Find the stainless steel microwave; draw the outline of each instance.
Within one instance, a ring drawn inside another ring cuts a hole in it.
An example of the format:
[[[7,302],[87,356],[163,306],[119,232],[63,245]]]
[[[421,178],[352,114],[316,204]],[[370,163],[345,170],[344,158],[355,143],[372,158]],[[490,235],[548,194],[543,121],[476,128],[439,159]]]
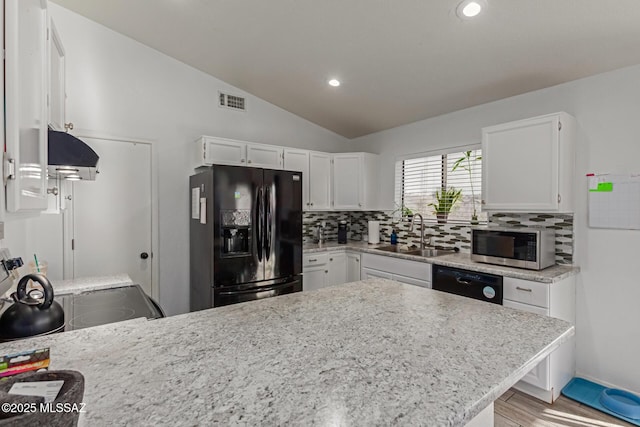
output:
[[[471,260],[485,263],[516,267],[535,270],[540,270],[555,264],[555,231],[546,229],[521,228],[509,227],[479,227],[471,229]]]

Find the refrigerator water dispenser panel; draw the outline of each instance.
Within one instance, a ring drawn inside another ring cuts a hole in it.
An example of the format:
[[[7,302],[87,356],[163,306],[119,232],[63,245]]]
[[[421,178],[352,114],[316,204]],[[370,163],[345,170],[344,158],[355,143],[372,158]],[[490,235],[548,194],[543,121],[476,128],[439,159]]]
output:
[[[221,215],[222,235],[223,241],[222,250],[222,256],[237,256],[250,255],[251,225],[251,210],[222,210]]]

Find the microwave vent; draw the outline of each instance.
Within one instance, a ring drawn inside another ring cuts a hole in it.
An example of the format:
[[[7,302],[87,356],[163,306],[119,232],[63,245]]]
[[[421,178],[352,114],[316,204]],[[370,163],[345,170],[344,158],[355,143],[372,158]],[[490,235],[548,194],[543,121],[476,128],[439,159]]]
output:
[[[246,102],[245,98],[233,95],[226,94],[219,91],[219,106],[224,107],[235,110],[242,111],[246,111]]]

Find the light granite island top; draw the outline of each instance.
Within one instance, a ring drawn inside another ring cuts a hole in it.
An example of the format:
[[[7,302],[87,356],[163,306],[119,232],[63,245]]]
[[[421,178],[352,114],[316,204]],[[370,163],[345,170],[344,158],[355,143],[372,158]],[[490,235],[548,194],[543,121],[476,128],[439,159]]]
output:
[[[462,297],[382,279],[372,279],[150,321],[117,323],[0,345],[2,354],[50,346],[52,369],[73,369],[84,373],[86,413],[80,419],[85,425],[248,425],[409,425],[454,426],[466,424],[574,333],[574,327],[567,322]]]

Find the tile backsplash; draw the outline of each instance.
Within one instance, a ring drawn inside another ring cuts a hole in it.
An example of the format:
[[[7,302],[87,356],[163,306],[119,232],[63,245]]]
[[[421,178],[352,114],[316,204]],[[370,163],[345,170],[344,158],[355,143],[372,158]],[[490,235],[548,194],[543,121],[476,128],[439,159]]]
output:
[[[391,232],[395,228],[400,244],[418,245],[420,241],[420,226],[416,223],[413,231],[409,233],[409,222],[399,222],[391,216],[391,212],[377,211],[364,212],[358,211],[342,211],[326,212],[319,211],[303,213],[303,239],[305,243],[313,243],[317,225],[325,221],[325,236],[327,240],[337,240],[337,231],[338,221],[346,220],[349,227],[348,238],[352,240],[362,240],[366,238],[369,220],[380,221],[380,242],[389,242]],[[573,214],[496,213],[488,215],[490,225],[539,228],[551,228],[556,230],[556,263],[561,264],[573,264],[574,235],[573,230]],[[430,222],[425,224],[425,243],[431,237],[431,245],[441,248],[459,248],[461,252],[470,252],[470,226],[463,224],[437,224]]]

